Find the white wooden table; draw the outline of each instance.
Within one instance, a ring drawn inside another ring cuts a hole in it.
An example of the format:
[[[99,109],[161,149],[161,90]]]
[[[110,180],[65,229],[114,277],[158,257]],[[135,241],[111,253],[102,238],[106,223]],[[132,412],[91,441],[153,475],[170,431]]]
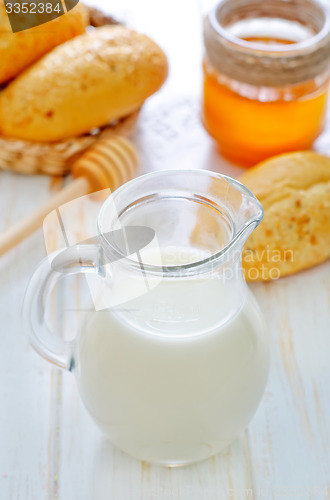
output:
[[[215,500],[255,498],[330,499],[330,263],[270,284],[256,284],[252,288],[265,314],[269,328],[272,361],[270,377],[264,398],[249,428],[222,455],[187,468],[167,469],[145,464],[131,458],[113,447],[96,428],[79,400],[74,377],[53,367],[36,355],[27,343],[20,315],[21,304],[29,277],[46,252],[41,230],[0,260],[0,500],[147,500],[160,499]],[[211,142],[199,124],[200,63],[202,52],[199,9],[191,0],[168,0],[164,2],[126,0],[117,10],[135,26],[153,36],[167,50],[171,65],[171,76],[165,88],[145,106],[135,138],[142,160],[141,172],[164,168],[207,168],[237,177],[242,170],[228,164],[218,156]],[[51,180],[43,177],[26,177],[0,172],[0,231],[4,229],[47,199],[51,191]],[[76,321],[69,309],[81,301],[77,281],[68,280],[63,293],[60,307],[67,306],[58,327],[68,335],[73,336]],[[318,142],[318,149],[330,153],[330,128]],[[79,225],[89,218],[87,213],[81,213]],[[106,8],[107,2],[99,0],[99,4]]]

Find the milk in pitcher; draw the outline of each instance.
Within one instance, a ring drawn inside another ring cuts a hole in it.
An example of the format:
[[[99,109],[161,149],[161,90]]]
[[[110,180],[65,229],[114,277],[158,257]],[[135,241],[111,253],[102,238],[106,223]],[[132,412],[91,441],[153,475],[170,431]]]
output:
[[[190,277],[165,278],[143,295],[104,311],[88,313],[77,344],[77,360],[76,375],[81,396],[87,409],[98,425],[118,447],[137,458],[169,466],[186,464],[211,456],[225,448],[246,426],[253,415],[264,390],[268,367],[268,348],[264,322],[254,299],[248,290],[232,309],[231,293],[237,293],[225,279],[212,279],[202,275]],[[207,256],[194,248],[172,248],[160,254],[152,251],[147,255],[148,263],[167,265],[181,265],[203,259]],[[141,275],[130,280],[113,280],[131,287],[142,279]]]

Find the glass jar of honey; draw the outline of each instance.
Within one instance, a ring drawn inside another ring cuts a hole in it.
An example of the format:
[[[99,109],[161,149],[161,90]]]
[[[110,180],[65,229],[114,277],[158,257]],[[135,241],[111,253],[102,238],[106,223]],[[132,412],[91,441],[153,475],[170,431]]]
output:
[[[223,0],[206,16],[204,28],[205,54],[204,63],[203,121],[207,130],[217,143],[223,155],[236,163],[249,166],[276,154],[292,151],[309,149],[324,127],[328,99],[330,54],[330,15],[324,7],[314,0]]]

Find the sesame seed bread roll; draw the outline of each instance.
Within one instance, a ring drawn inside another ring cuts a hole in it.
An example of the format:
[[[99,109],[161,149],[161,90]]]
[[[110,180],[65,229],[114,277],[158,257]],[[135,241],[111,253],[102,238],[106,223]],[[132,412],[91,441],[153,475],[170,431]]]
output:
[[[12,79],[37,60],[57,46],[76,36],[84,33],[89,20],[87,9],[81,2],[69,12],[53,20],[35,27],[19,32],[13,33],[5,7],[4,1],[0,0],[0,85]]]
[[[0,131],[3,136],[41,142],[52,142],[88,133],[92,128],[100,127],[129,114],[140,108],[145,100],[160,88],[167,76],[168,68],[166,55],[149,37],[122,26],[106,26],[94,30],[67,42],[56,48],[6,87],[0,96]]]
[[[251,190],[263,205],[265,213],[264,219],[259,226],[248,239],[243,252],[243,266],[247,281],[266,281],[289,275],[318,264],[330,258],[330,158],[313,152],[300,152],[278,156],[264,162],[249,170],[240,178],[241,182]]]

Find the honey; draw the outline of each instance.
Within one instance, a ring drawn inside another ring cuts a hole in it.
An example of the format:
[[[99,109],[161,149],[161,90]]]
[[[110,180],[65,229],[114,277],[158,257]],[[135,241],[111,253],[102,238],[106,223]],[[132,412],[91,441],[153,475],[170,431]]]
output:
[[[251,24],[249,29],[240,27],[243,35],[236,28],[235,35],[221,26],[222,11],[226,6],[225,15],[228,24],[230,9],[240,8],[240,17],[244,18],[244,6],[248,7],[249,20],[251,20],[251,11],[256,13],[255,17],[264,20],[265,13],[262,9],[262,2],[257,0],[223,0],[206,20],[205,33],[205,41],[206,51],[204,64],[203,113],[204,126],[217,143],[222,154],[230,160],[241,165],[249,166],[277,154],[298,150],[310,149],[324,127],[328,99],[330,39],[327,15],[319,5],[312,0],[298,0],[304,7],[315,8],[318,14],[314,19],[310,14],[311,32],[288,29],[286,35],[298,33],[298,40],[276,36],[278,32],[278,23],[272,33],[270,18],[263,24],[263,34],[251,34]],[[276,16],[285,18],[286,11],[291,22],[290,4],[284,0],[270,0],[267,14],[271,17],[271,7],[276,5]],[[300,11],[296,5],[294,13],[297,17]],[[262,26],[261,22],[252,27]],[[244,29],[249,32],[249,36],[244,33]]]
[[[257,96],[251,97],[239,93],[231,89],[224,83],[220,82],[215,72],[207,68],[204,62],[204,94],[203,98],[204,106],[203,118],[205,127],[219,145],[222,154],[233,162],[248,166],[280,153],[309,149],[322,130],[324,125],[327,106],[328,90],[328,81],[320,89],[312,82],[301,84],[291,88],[290,99],[286,99],[286,93],[277,89],[269,93],[269,100],[262,100],[262,92]]]

